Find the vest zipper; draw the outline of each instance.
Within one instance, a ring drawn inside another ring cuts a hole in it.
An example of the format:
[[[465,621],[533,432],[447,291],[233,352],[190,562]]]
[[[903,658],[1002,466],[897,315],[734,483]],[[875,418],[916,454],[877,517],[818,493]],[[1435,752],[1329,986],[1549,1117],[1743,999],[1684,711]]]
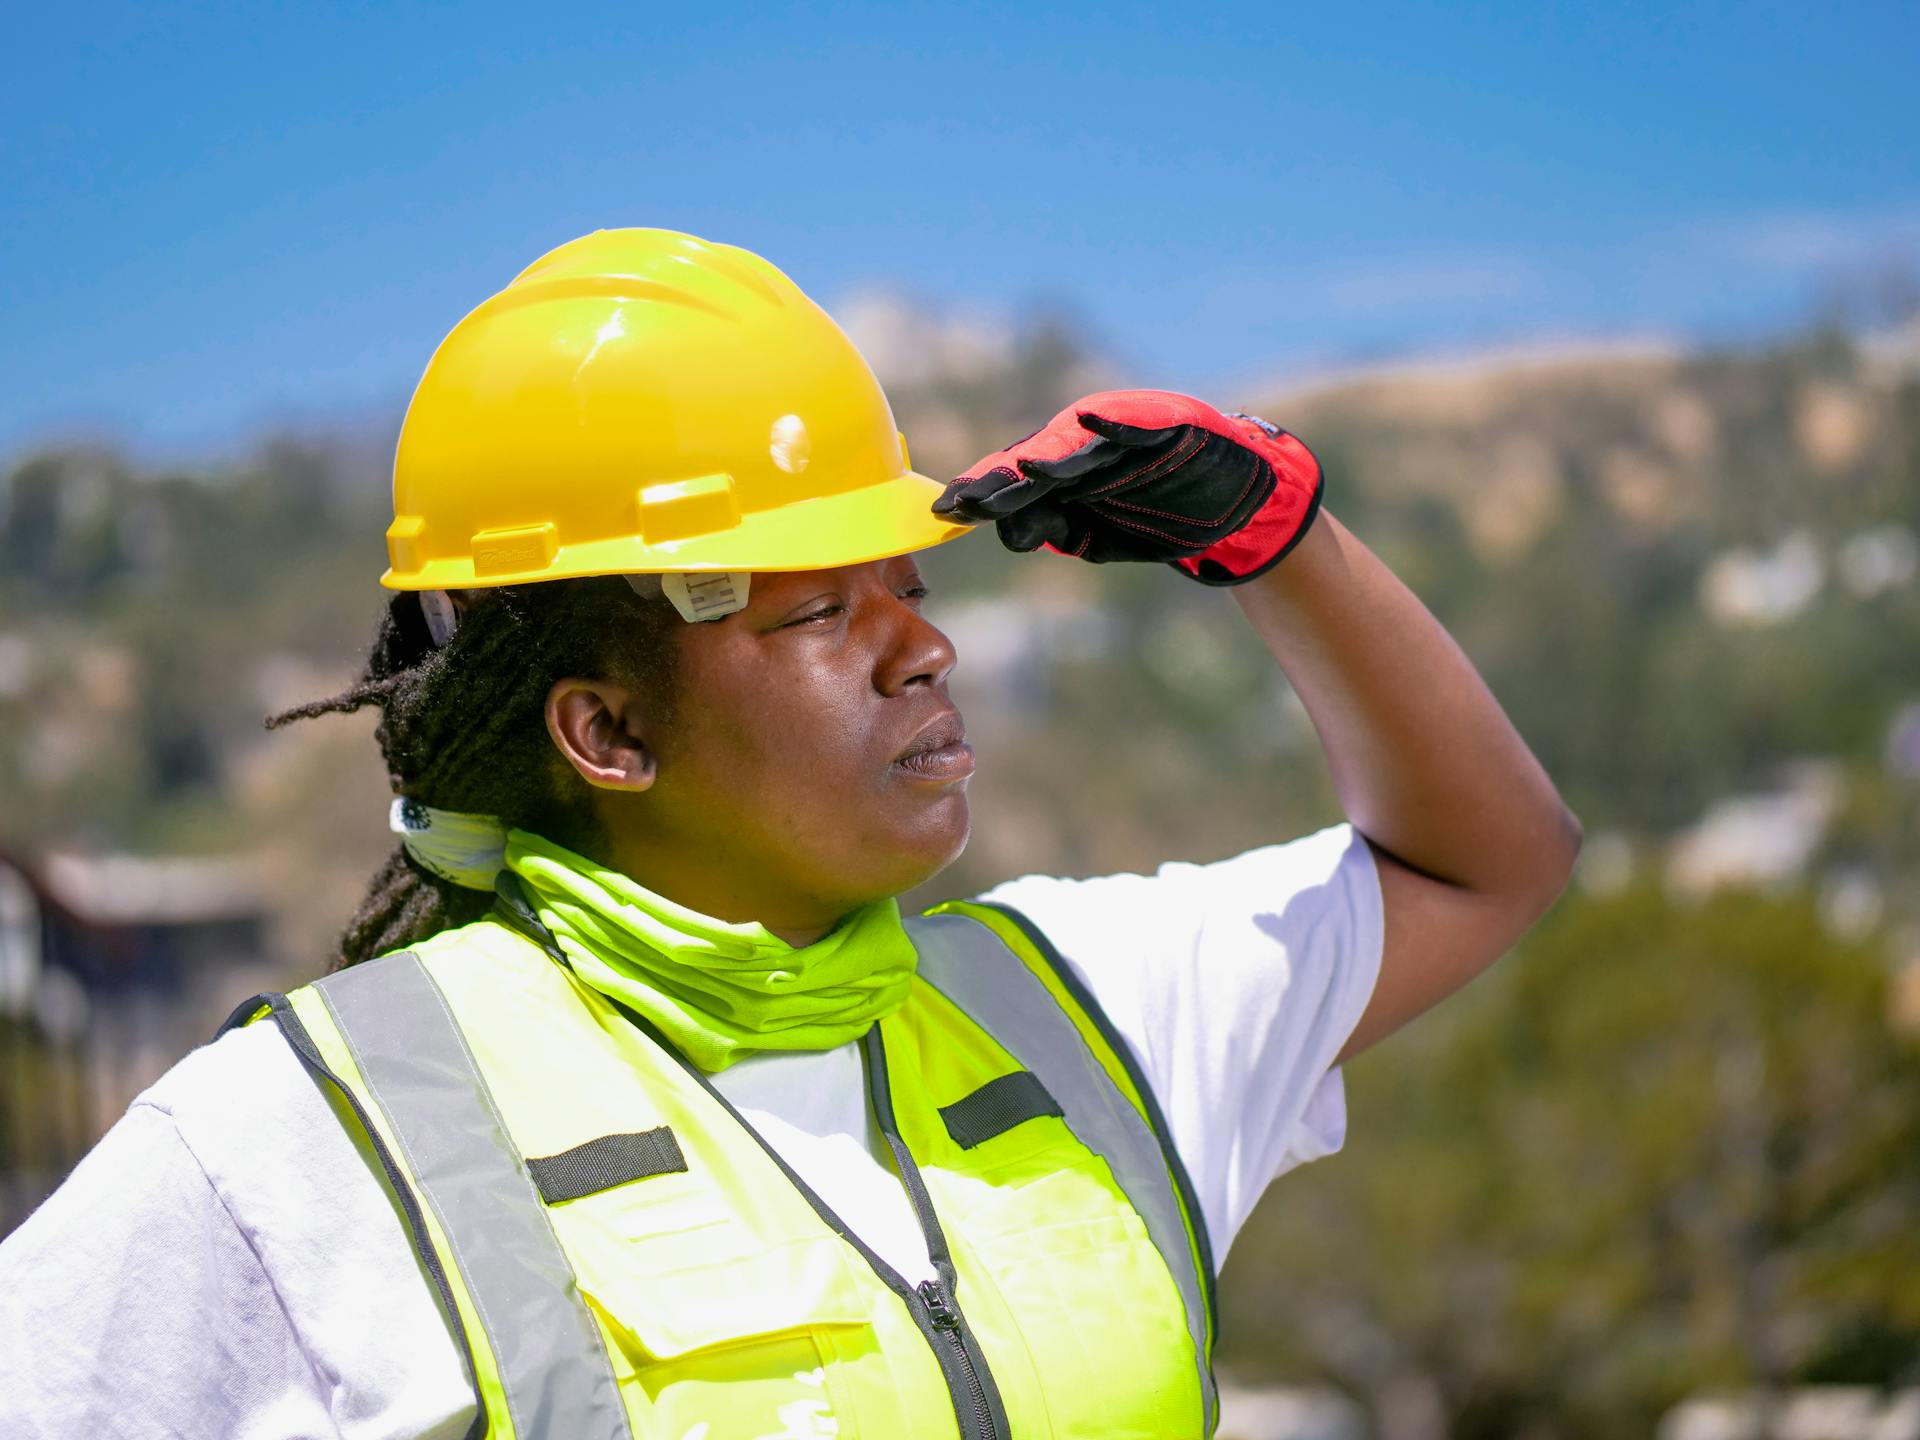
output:
[[[955,1364],[968,1388],[973,1424],[969,1428],[956,1400],[956,1417],[961,1421],[962,1435],[987,1437],[999,1435],[983,1384],[973,1363],[957,1312],[950,1306],[945,1291],[938,1280],[922,1281],[916,1288],[927,1310],[934,1330],[944,1336],[952,1349]]]
[[[1010,1430],[991,1374],[953,1294],[958,1282],[944,1235],[915,1162],[899,1134],[893,1110],[879,1023],[872,1025],[863,1040],[869,1095],[881,1130],[893,1153],[939,1278],[913,1286],[873,1250],[817,1194],[743,1117],[702,1071],[668,1041],[650,1020],[617,997],[597,990],[593,993],[610,1003],[666,1053],[763,1151],[827,1226],[851,1246],[906,1307],[932,1351],[947,1386],[961,1440],[1010,1440]],[[503,870],[495,883],[500,901],[495,916],[530,940],[570,973],[573,967],[524,894],[518,876]]]
[[[920,1283],[914,1290],[932,1331],[947,1345],[949,1362],[942,1360],[963,1440],[1006,1440],[1008,1427],[991,1371],[957,1301],[957,1276],[943,1231],[917,1165],[900,1134],[892,1104],[887,1062],[880,1023],[873,1024],[863,1039],[869,1093],[881,1134],[886,1138],[919,1223],[938,1278]]]

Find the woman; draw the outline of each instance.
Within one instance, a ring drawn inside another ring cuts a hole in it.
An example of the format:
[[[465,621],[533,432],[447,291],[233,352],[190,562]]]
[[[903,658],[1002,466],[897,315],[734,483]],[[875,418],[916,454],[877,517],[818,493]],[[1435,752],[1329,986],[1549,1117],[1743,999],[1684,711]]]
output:
[[[872,373],[827,317],[759,257],[664,231],[605,231],[559,248],[456,326],[421,380],[398,446],[388,608],[360,685],[283,718],[378,706],[400,842],[347,929],[332,974],[287,996],[259,996],[152,1088],[0,1252],[0,1429],[9,1434],[456,1436],[1180,1436],[1211,1431],[1214,1267],[1276,1174],[1342,1143],[1341,1063],[1457,988],[1503,953],[1564,888],[1580,828],[1464,657],[1420,604],[1322,505],[1318,464],[1286,431],[1161,391],[1092,395],[944,487],[913,473]],[[946,687],[955,652],[925,616],[913,552],[991,520],[1006,545],[1100,561],[1155,561],[1232,593],[1308,707],[1351,822],[1217,863],[1081,881],[1031,876],[903,922],[894,896],[934,876],[966,843],[972,753]]]

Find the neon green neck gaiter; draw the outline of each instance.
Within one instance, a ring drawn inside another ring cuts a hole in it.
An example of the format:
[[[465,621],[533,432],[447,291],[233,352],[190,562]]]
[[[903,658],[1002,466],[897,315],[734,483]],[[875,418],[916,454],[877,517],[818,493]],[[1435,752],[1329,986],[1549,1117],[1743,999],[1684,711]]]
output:
[[[846,917],[834,930],[811,945],[797,949],[756,923],[728,924],[673,903],[627,877],[528,832],[514,829],[509,833],[505,864],[527,884],[540,920],[551,930],[583,982],[628,1004],[651,1021],[695,1064],[710,1074],[755,1050],[827,1050],[861,1037],[873,1023],[904,1004],[918,960],[894,899],[875,902]]]

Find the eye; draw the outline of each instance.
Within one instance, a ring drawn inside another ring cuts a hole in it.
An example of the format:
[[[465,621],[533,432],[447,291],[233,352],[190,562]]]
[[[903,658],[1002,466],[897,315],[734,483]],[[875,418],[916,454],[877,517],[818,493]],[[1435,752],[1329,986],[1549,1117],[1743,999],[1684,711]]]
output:
[[[787,628],[827,622],[844,613],[844,606],[836,602],[830,602],[791,621],[786,622],[781,628]]]
[[[917,601],[925,599],[930,592],[928,586],[921,580],[917,578],[900,592],[900,598]]]

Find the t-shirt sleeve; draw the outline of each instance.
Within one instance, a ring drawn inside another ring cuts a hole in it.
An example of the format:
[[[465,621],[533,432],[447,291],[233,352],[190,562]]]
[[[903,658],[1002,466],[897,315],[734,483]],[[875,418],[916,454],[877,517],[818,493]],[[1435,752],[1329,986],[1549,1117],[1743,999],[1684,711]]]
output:
[[[1218,1264],[1268,1184],[1288,1169],[1340,1149],[1346,1129],[1344,1090],[1335,1058],[1359,1020],[1377,980],[1384,934],[1381,892],[1373,854],[1363,835],[1346,823],[1210,864],[1168,863],[1152,875],[1120,874],[1081,880],[1032,875],[1000,885],[980,898],[1021,911],[1045,934],[1129,1042],[1153,1089],[1199,1198]]]
[[[265,1271],[165,1110],[137,1102],[79,1164],[62,1186],[0,1244],[0,1433],[14,1440],[80,1436],[125,1437],[231,1436],[251,1439],[336,1433],[324,1397]]]

